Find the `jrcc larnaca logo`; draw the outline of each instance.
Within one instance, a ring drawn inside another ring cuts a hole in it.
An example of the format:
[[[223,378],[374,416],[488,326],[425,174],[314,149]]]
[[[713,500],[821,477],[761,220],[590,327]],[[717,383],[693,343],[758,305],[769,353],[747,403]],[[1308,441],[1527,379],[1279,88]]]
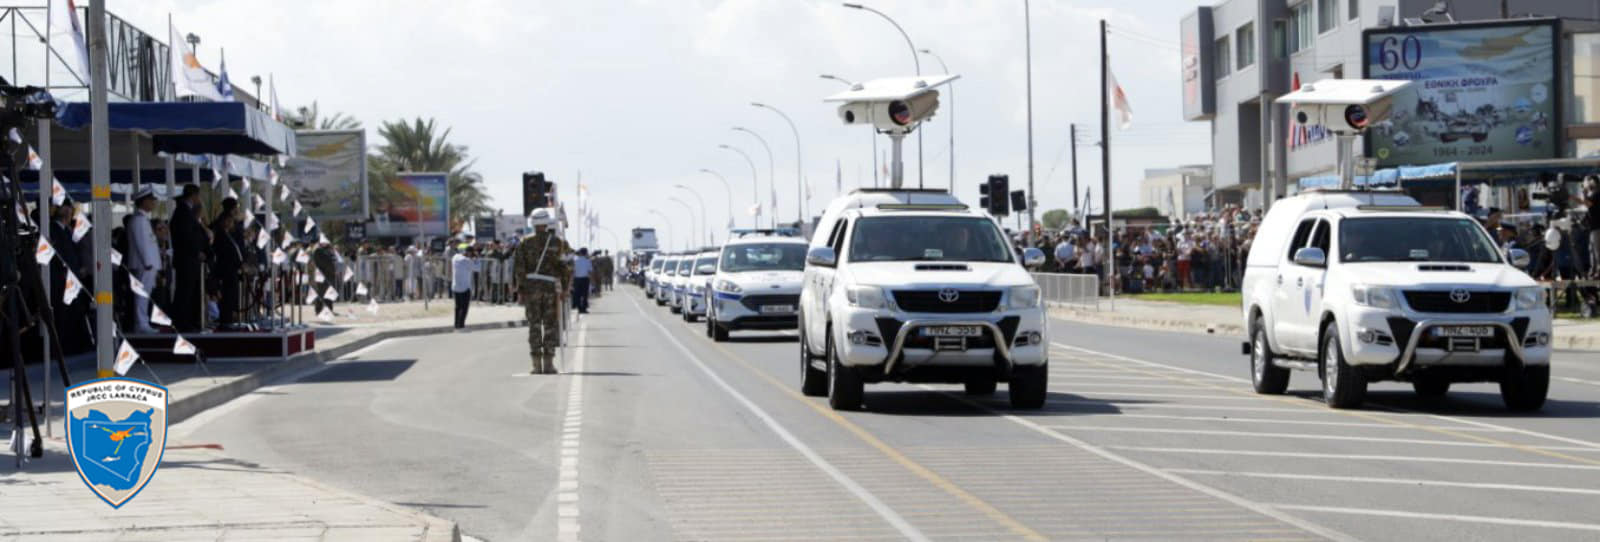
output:
[[[114,508],[118,508],[135,497],[151,479],[159,466],[166,444],[168,392],[164,387],[134,379],[113,377],[88,381],[66,389],[66,426],[69,449],[78,472],[89,489]]]

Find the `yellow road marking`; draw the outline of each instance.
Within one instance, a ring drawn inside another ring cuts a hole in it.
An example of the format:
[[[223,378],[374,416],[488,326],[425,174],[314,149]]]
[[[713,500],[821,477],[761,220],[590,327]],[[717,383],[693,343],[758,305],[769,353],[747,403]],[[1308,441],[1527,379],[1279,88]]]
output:
[[[1183,382],[1194,386],[1223,391],[1236,395],[1252,397],[1293,405],[1299,408],[1330,412],[1362,419],[1481,442],[1540,455],[1593,465],[1600,465],[1600,459],[1587,458],[1510,442],[1434,426],[1426,426],[1364,413],[1356,411],[1314,407],[1306,403],[1309,400],[1280,396],[1262,395],[1208,382],[1166,375],[1159,372],[1096,360],[1079,358],[1079,361],[1157,377],[1176,382]]]

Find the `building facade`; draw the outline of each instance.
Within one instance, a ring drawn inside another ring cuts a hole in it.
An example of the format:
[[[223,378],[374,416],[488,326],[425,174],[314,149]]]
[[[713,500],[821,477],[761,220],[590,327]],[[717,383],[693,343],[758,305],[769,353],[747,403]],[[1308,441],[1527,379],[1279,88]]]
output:
[[[1147,169],[1140,185],[1140,206],[1154,208],[1163,216],[1176,221],[1185,221],[1192,214],[1204,212],[1207,208],[1212,186],[1211,169],[1209,165],[1192,165],[1173,168]]]
[[[1551,120],[1561,157],[1600,155],[1600,107],[1593,106],[1600,97],[1600,26],[1600,0],[1444,1],[1448,13],[1432,13],[1436,0],[1228,0],[1212,6],[1198,8],[1179,23],[1185,120],[1210,122],[1212,137],[1213,185],[1218,193],[1261,191],[1266,202],[1291,192],[1299,179],[1336,173],[1336,147],[1333,136],[1319,126],[1299,127],[1289,122],[1287,106],[1265,105],[1300,85],[1327,78],[1362,78],[1365,30],[1397,27],[1554,17],[1561,19],[1554,58],[1559,70],[1554,78],[1562,114]],[[1477,157],[1451,159],[1498,159],[1492,152]],[[1358,140],[1358,153],[1366,143]]]

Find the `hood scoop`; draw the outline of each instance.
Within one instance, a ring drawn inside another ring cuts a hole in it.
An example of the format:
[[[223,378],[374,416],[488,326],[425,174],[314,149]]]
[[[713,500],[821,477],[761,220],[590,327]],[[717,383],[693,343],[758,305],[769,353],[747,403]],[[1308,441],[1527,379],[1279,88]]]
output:
[[[966,264],[929,264],[916,264],[914,268],[917,271],[969,271],[970,269]]]
[[[1424,272],[1469,272],[1473,269],[1468,265],[1454,264],[1424,264],[1418,266],[1418,270]]]

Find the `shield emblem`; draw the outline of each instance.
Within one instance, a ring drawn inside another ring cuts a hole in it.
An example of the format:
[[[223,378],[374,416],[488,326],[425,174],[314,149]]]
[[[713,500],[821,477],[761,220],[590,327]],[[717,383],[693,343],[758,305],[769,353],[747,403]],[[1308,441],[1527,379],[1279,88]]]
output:
[[[81,478],[90,490],[114,508],[118,508],[136,496],[154,476],[164,454],[167,427],[168,391],[164,387],[132,378],[111,377],[84,382],[66,389],[66,430],[70,454]]]

